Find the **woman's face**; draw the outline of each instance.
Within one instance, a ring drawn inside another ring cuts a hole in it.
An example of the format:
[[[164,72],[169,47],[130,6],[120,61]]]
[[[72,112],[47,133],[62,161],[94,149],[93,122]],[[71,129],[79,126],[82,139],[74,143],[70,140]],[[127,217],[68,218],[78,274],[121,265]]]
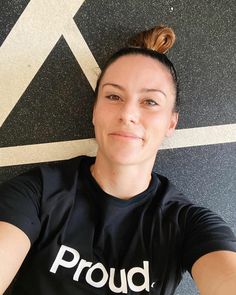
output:
[[[178,117],[177,113],[173,112],[175,100],[175,90],[173,84],[171,75],[166,67],[159,62],[149,57],[141,55],[129,55],[121,57],[109,66],[106,71],[100,82],[97,100],[93,114],[93,122],[95,129],[95,134],[98,145],[98,155],[118,164],[125,165],[148,164],[153,165],[159,147],[165,136],[170,136],[175,128],[177,123]]]

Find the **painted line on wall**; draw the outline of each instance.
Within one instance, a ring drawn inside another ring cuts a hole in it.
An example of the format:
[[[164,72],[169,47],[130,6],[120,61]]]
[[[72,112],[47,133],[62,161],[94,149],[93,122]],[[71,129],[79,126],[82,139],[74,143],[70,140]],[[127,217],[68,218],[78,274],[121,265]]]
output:
[[[162,149],[182,148],[187,147],[201,146],[215,144],[227,143],[236,142],[236,124],[227,124],[223,125],[217,125],[213,126],[201,127],[182,129],[176,130],[174,134],[171,138],[166,139],[161,148]]]
[[[100,73],[100,69],[98,64],[88,46],[80,31],[75,23],[73,18],[63,30],[63,35],[67,43],[75,57],[92,88],[95,90],[96,85],[98,77]]]
[[[28,164],[64,160],[84,154],[92,156],[96,155],[97,147],[96,141],[93,139],[83,139],[81,140],[77,140],[57,142],[28,145],[8,147],[0,148],[0,167]],[[176,130],[173,136],[164,142],[160,149],[170,149],[190,147],[236,142],[236,124],[229,124],[227,125],[219,125],[206,127],[202,127],[183,129]]]
[[[4,41],[0,48],[0,128],[18,101],[33,79],[64,32],[67,39],[71,43],[69,30],[73,22],[73,18],[85,0],[31,0]],[[75,27],[71,32],[71,38],[75,33]],[[83,40],[82,35],[78,41]],[[92,53],[88,56],[92,59]],[[89,63],[93,63],[94,57]],[[85,41],[83,41],[83,48],[85,45]],[[91,70],[87,69],[88,73]],[[78,44],[76,48],[80,46]],[[74,47],[73,45],[72,52]]]
[[[26,164],[46,162],[68,159],[82,154],[91,156],[96,154],[97,146],[95,139],[83,139],[81,140],[77,140],[57,142],[28,145],[17,146],[0,148],[0,167]]]

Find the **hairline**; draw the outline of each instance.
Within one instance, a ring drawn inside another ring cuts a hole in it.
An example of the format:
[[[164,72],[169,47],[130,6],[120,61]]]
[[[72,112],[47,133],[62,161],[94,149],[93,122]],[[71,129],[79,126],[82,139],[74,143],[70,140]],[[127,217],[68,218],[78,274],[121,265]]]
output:
[[[151,49],[138,47],[124,47],[113,54],[108,60],[101,72],[97,80],[97,82],[95,90],[95,103],[93,104],[96,104],[98,92],[100,84],[101,81],[106,71],[109,67],[111,65],[118,60],[123,57],[131,55],[140,55],[152,58],[153,60],[158,61],[161,65],[162,63],[169,72],[173,83],[173,85],[175,98],[174,111],[178,113],[179,101],[179,83],[177,78],[177,74],[174,66],[172,63],[165,54],[160,53]]]

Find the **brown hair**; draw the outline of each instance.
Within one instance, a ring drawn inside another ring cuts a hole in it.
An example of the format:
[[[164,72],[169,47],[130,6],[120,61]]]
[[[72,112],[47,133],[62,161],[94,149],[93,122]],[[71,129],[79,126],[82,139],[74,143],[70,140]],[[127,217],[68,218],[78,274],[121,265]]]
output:
[[[121,56],[130,55],[135,55],[139,54],[143,55],[148,56],[164,64],[171,74],[175,90],[176,95],[174,111],[179,112],[179,84],[176,71],[172,63],[165,54],[173,45],[175,41],[175,35],[174,31],[170,28],[162,25],[163,26],[158,26],[146,31],[141,32],[128,41],[128,47],[123,48],[116,52],[110,57],[102,70],[97,82],[95,90],[95,103],[96,103],[100,82],[107,68],[115,61]]]
[[[153,50],[163,54],[167,53],[167,52],[174,44],[176,39],[174,31],[169,27],[165,26],[158,26],[151,29],[142,32],[133,37],[129,42],[129,46],[135,46],[139,47]]]

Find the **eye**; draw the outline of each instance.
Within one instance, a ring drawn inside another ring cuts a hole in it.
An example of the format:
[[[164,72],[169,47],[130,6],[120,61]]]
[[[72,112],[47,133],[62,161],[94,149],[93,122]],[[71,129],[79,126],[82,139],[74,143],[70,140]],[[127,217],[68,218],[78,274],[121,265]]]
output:
[[[144,104],[150,106],[155,106],[159,104],[155,101],[156,100],[151,99],[145,99],[144,102]]]
[[[121,98],[117,95],[111,94],[112,95],[107,95],[106,98],[108,98],[110,100],[116,101],[120,99]]]

